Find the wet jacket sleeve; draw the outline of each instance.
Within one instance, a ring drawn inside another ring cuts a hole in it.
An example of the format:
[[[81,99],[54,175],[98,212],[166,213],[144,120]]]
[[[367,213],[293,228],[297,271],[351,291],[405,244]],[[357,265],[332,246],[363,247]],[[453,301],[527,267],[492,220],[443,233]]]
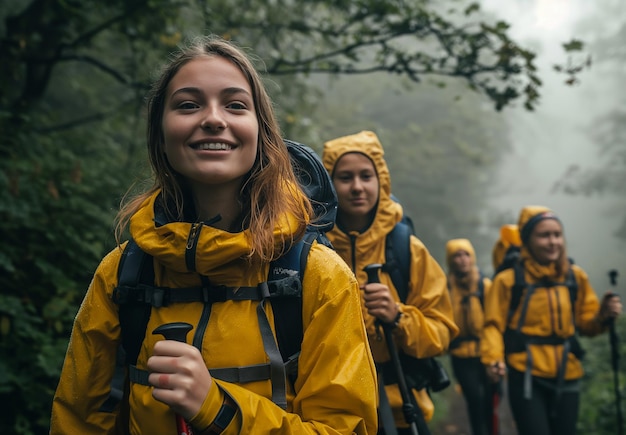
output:
[[[412,260],[410,274],[410,290],[405,302],[400,304],[401,317],[397,327],[394,332],[402,349],[406,354],[419,358],[430,357],[440,355],[446,351],[451,340],[458,335],[459,330],[454,322],[453,313],[449,292],[447,288],[447,278],[442,268],[432,256],[422,242],[415,237],[411,235],[411,252]]]
[[[115,427],[118,413],[99,412],[99,408],[108,397],[116,356],[119,337],[119,327],[117,307],[111,300],[111,292],[115,282],[110,278],[116,278],[116,271],[121,252],[115,249],[104,258],[97,270],[76,316],[57,389],[53,400],[50,435],[94,434],[117,434]]]
[[[506,326],[506,322],[510,300],[510,289],[514,279],[513,274],[513,270],[507,270],[496,275],[490,287],[489,291],[486,291],[484,299],[484,324],[483,335],[481,338],[481,360],[483,364],[490,365],[496,362],[504,361],[504,351],[503,334]]]
[[[371,355],[362,317],[358,284],[353,274],[337,254],[322,246],[314,245],[308,260],[303,283],[303,318],[304,334],[298,366],[298,375],[295,385],[295,396],[290,402],[288,412],[275,405],[272,401],[240,386],[216,380],[220,390],[234,399],[238,408],[236,416],[223,433],[227,435],[246,433],[317,434],[375,434],[377,421],[376,406],[377,395],[375,366]],[[221,398],[217,394],[213,400],[208,398],[199,415],[192,422],[204,428],[216,414]]]
[[[608,327],[602,324],[599,318],[599,314],[600,304],[597,296],[589,281],[588,276],[582,269],[575,265],[572,265],[579,286],[575,312],[576,314],[576,323],[579,333],[586,336],[594,336],[606,331]]]

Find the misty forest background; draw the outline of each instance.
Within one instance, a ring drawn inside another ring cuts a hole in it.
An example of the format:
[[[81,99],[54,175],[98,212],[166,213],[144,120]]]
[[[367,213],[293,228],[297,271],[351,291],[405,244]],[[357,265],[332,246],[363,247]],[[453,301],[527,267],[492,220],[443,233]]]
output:
[[[626,274],[626,90],[622,81],[626,65],[626,8],[622,0],[587,2],[576,0],[463,1],[337,0],[176,0],[5,0],[0,3],[0,382],[0,433],[47,434],[50,407],[75,314],[101,256],[114,247],[112,218],[127,188],[149,177],[144,148],[144,97],[158,65],[188,36],[210,32],[230,38],[256,55],[276,105],[285,136],[320,150],[326,140],[370,128],[380,136],[392,174],[393,190],[414,220],[417,234],[443,266],[445,242],[451,238],[466,237],[474,243],[482,270],[491,274],[491,250],[502,224],[516,222],[519,208],[531,203],[548,205],[563,217],[570,255],[587,271],[599,296],[610,287],[606,271],[616,269],[624,275],[617,283],[622,290]],[[612,434],[616,429],[615,394],[607,336],[583,341],[588,351],[579,429],[581,433]],[[437,396],[436,423],[446,421],[450,392]],[[617,327],[626,342],[626,327],[622,318]]]

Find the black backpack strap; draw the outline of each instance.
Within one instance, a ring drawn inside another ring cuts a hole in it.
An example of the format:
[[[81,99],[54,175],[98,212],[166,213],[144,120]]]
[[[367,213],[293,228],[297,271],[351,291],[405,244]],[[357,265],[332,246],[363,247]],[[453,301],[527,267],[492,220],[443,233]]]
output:
[[[298,278],[290,286],[290,291],[286,293],[277,289],[276,296],[270,299],[274,316],[274,322],[278,344],[283,361],[286,362],[299,353],[303,335],[302,320],[302,273],[306,264],[306,258],[310,249],[310,242],[303,240],[294,245],[286,254],[271,263],[268,279],[268,283],[283,283],[286,278]]]
[[[326,237],[325,233],[309,227],[302,240],[295,245],[283,256],[271,264],[268,281],[281,283],[286,278],[280,276],[286,272],[296,278],[299,285],[293,284],[286,286],[282,284],[283,289],[274,291],[275,295],[270,300],[274,314],[274,324],[279,348],[288,375],[293,384],[297,376],[297,364],[303,337],[302,306],[302,285],[308,257],[313,241],[331,247],[330,243]],[[285,295],[285,287],[290,288]]]
[[[516,261],[512,267],[514,271],[514,283],[511,289],[511,296],[508,313],[507,320],[507,326],[520,303],[522,294],[525,288],[527,287],[524,274],[524,270],[522,262]]]
[[[117,351],[115,367],[108,397],[98,410],[102,412],[113,412],[117,405],[122,400],[127,374],[127,367],[136,363],[151,311],[151,306],[144,303],[130,303],[119,305],[119,316],[121,335],[121,341]],[[123,252],[118,265],[118,287],[129,286],[136,286],[140,283],[149,283],[154,281],[154,269],[152,257],[141,250],[134,240],[130,238]]]
[[[119,318],[122,337],[122,346],[125,351],[127,364],[135,364],[144,338],[151,311],[152,305],[136,301],[119,304]],[[154,283],[154,271],[153,258],[142,250],[133,239],[130,239],[122,255],[118,269],[118,288],[129,287],[136,287],[141,284],[149,285]]]
[[[485,275],[481,272],[479,272],[479,279],[477,285],[477,296],[479,299],[482,308],[484,309],[484,283]]]
[[[409,291],[410,271],[411,254],[410,247],[410,237],[412,233],[410,226],[402,222],[398,222],[390,233],[387,234],[385,242],[385,263],[382,270],[389,274],[393,284],[397,291],[401,301],[405,301]]]

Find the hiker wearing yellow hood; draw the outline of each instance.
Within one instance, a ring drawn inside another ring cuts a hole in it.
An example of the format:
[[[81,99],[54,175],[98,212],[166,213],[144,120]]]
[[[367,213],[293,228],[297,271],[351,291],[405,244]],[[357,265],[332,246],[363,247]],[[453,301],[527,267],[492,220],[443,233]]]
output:
[[[484,321],[483,306],[484,297],[491,290],[491,280],[483,275],[476,264],[476,257],[474,248],[470,241],[464,238],[450,239],[446,244],[446,259],[448,270],[448,283],[454,314],[454,320],[460,330],[459,335],[451,342],[449,350],[454,375],[462,390],[473,435],[485,435],[492,432],[493,402],[492,404],[493,391],[483,366],[480,360],[480,342],[483,332]]]
[[[576,338],[576,332],[590,337],[608,330],[608,321],[621,313],[621,302],[617,296],[607,293],[600,304],[585,272],[579,266],[572,264],[567,255],[561,219],[545,206],[528,206],[521,209],[518,224],[522,245],[520,259],[514,267],[500,272],[495,276],[492,289],[485,301],[485,333],[481,348],[482,362],[486,365],[488,376],[496,380],[504,375],[507,368],[509,402],[520,435],[570,435],[575,433],[579,401],[579,382],[584,372],[580,360],[583,352]]]
[[[387,344],[377,320],[394,326],[393,334],[399,350],[412,357],[421,358],[441,355],[458,332],[452,316],[452,309],[446,285],[446,277],[444,271],[417,237],[411,235],[410,244],[411,259],[409,291],[405,302],[401,301],[389,275],[383,271],[380,276],[381,284],[367,284],[367,275],[363,267],[373,263],[385,264],[385,239],[402,217],[402,206],[391,198],[391,181],[382,146],[374,132],[364,131],[325,142],[322,160],[333,179],[339,201],[339,205],[336,226],[328,235],[335,249],[355,273],[362,289],[365,323],[375,362],[380,364],[390,360]],[[407,427],[402,411],[402,399],[396,384],[386,385],[385,390],[394,414],[396,425],[400,428]],[[426,421],[432,418],[434,407],[426,390],[414,391]]]

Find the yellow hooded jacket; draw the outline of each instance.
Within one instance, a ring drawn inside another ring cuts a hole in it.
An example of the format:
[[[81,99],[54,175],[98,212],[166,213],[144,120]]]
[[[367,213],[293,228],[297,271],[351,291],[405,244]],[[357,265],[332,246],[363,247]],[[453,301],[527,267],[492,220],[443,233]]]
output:
[[[528,335],[548,337],[554,335],[564,338],[574,336],[576,328],[581,335],[592,336],[602,332],[607,328],[598,321],[599,302],[586,274],[578,265],[571,265],[578,288],[573,317],[569,291],[566,285],[555,285],[551,287],[537,287],[530,298],[526,315],[522,323],[521,332]],[[492,289],[485,301],[485,331],[482,346],[482,362],[487,365],[500,361],[505,361],[503,334],[507,328],[515,329],[520,319],[524,299],[527,289],[522,292],[521,301],[507,325],[507,320],[512,291],[515,282],[514,269],[507,269],[497,274],[494,279]],[[562,361],[563,345],[530,344],[531,375],[543,378],[557,378]],[[527,284],[535,284],[545,278],[557,283],[564,283],[565,273],[558,273],[555,264],[541,266],[533,259],[526,246],[522,245],[521,256],[524,266],[525,280]],[[574,380],[582,377],[584,372],[581,362],[569,351],[564,374],[564,380]],[[519,372],[525,372],[528,366],[529,356],[525,351],[506,354],[506,364]],[[528,220],[540,213],[551,212],[548,208],[540,206],[528,206],[521,210],[518,226],[521,232]],[[567,256],[563,251],[562,256]]]
[[[401,303],[389,275],[381,271],[380,281],[391,289],[402,313],[398,326],[393,332],[399,350],[411,356],[421,358],[436,356],[445,352],[451,340],[459,332],[453,320],[452,309],[446,285],[446,276],[443,270],[418,238],[411,236],[410,245],[411,254],[410,289],[405,302]],[[334,248],[352,269],[361,285],[367,284],[367,276],[363,269],[366,265],[385,262],[385,237],[401,219],[403,211],[401,205],[391,199],[391,186],[389,172],[385,161],[383,149],[377,137],[373,132],[363,132],[329,141],[325,144],[322,159],[326,168],[332,175],[335,164],[343,154],[354,152],[362,153],[371,159],[376,169],[380,187],[378,205],[372,225],[361,233],[355,232],[347,233],[337,226],[328,234]],[[367,332],[375,362],[380,363],[390,360],[384,336],[375,324],[375,320],[363,306],[363,310]],[[402,399],[397,385],[389,385],[386,390],[398,427],[407,427],[402,411]],[[416,396],[427,422],[432,418],[434,407],[426,391],[422,390]]]
[[[491,289],[491,279],[481,275],[477,266],[474,248],[468,239],[460,238],[448,241],[446,245],[446,258],[449,272],[448,283],[453,309],[455,322],[459,329],[459,334],[450,344],[449,353],[455,357],[462,358],[475,358],[480,356],[480,340],[483,334],[484,320],[483,305],[478,294],[478,282],[482,279],[483,293],[482,297],[483,301]],[[472,268],[466,279],[461,282],[453,272],[452,258],[454,254],[462,249],[470,255]]]
[[[332,434],[376,434],[376,374],[364,328],[357,282],[345,264],[333,251],[322,245],[312,244],[303,281],[302,319],[304,331],[295,390],[288,385],[286,412],[272,402],[271,382],[267,380],[236,384],[215,379],[201,410],[189,423],[204,430],[214,421],[225,395],[231,396],[238,408],[236,415],[224,431],[225,435],[257,433]],[[107,413],[97,411],[109,393],[120,335],[118,307],[112,300],[112,293],[117,284],[117,270],[122,250],[116,248],[104,258],[98,268],[78,313],[53,404],[50,435],[122,434],[117,427],[119,412]],[[186,267],[185,251],[192,224],[181,222],[155,223],[155,195],[147,200],[131,220],[131,234],[141,248],[154,257],[155,285],[174,288],[200,286],[199,274],[206,275],[213,284],[229,286],[254,286],[267,280],[268,263],[252,265],[244,257],[250,252],[247,231],[231,233],[205,225],[201,227],[195,258],[196,273]],[[146,362],[156,341],[163,338],[150,334],[158,325],[182,320],[195,326],[188,336],[188,344],[196,333],[203,333],[201,352],[208,368],[233,367],[268,363],[260,333],[257,316],[258,301],[229,301],[212,304],[207,324],[203,316],[204,303],[198,302],[173,304],[157,309],[153,308],[137,363],[138,368],[146,370]],[[130,433],[134,435],[176,434],[175,416],[170,408],[152,397],[152,387],[132,383],[130,394]],[[292,218],[285,217],[275,232],[277,243],[283,233],[288,239],[296,225]],[[273,316],[268,303],[268,318],[273,328]]]

